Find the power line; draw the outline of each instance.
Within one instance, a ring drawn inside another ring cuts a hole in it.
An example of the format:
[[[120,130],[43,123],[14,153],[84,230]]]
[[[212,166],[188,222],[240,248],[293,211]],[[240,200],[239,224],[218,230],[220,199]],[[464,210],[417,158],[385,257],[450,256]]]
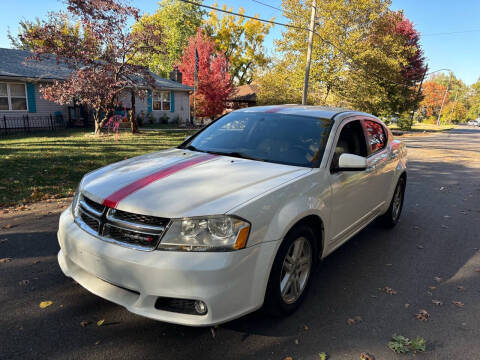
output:
[[[438,33],[422,34],[422,36],[436,36],[449,35],[462,34],[467,33],[480,32],[480,29],[476,29],[472,30],[458,31],[448,32]]]
[[[274,9],[283,13],[284,11],[280,8],[274,6],[263,2],[261,1],[255,0],[251,0],[254,2],[265,6],[270,8]]]
[[[230,11],[202,4],[193,1],[187,0],[180,0],[180,1],[201,7],[207,8],[212,10],[221,12],[226,13],[232,15],[243,17],[255,20],[272,24],[277,25],[303,30],[307,30],[308,32],[308,29],[293,25],[278,22],[271,20],[262,19],[258,17],[245,15],[243,14],[237,13]]]
[[[294,25],[277,22],[247,15],[206,5],[189,0],[180,0],[180,1],[201,7],[207,8],[212,10],[221,12],[236,16],[252,19],[263,22],[287,27],[305,31],[312,32],[310,29]],[[408,84],[398,82],[385,78],[382,76],[370,71],[370,72],[363,68],[363,65],[358,65],[357,61],[351,56],[347,54],[330,41],[325,39],[317,32],[313,31],[313,33],[319,37],[322,41],[334,48],[347,59],[364,71],[368,75],[373,75],[376,79],[381,81],[385,81],[394,85],[405,86]]]

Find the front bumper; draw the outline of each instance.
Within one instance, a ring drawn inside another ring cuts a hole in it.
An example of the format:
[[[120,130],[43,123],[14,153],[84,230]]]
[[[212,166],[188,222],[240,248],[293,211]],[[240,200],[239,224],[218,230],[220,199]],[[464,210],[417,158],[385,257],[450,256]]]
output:
[[[70,207],[61,214],[58,236],[61,249],[58,254],[58,262],[63,272],[91,292],[124,307],[131,312],[150,318],[172,323],[195,326],[204,326],[213,325],[228,321],[253,311],[262,306],[271,265],[278,246],[278,241],[262,243],[239,251],[206,253],[163,251],[141,251],[105,242],[87,233],[74,223]],[[157,297],[167,297],[184,299],[201,300],[207,303],[208,311],[207,315],[192,315],[160,310],[154,307]]]

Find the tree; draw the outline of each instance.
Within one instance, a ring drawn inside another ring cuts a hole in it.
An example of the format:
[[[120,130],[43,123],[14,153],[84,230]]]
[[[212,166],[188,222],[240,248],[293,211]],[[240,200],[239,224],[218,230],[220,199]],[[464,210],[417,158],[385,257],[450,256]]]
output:
[[[467,110],[465,106],[462,102],[456,101],[451,101],[445,105],[442,111],[441,122],[444,123],[456,123],[465,122],[467,117]]]
[[[223,52],[229,61],[229,71],[235,84],[240,85],[252,82],[252,77],[257,68],[262,67],[268,64],[269,59],[265,54],[265,50],[263,44],[265,37],[269,32],[273,24],[265,23],[255,19],[249,19],[239,16],[225,14],[221,17],[218,17],[217,12],[212,10],[204,24],[204,29],[207,34],[214,39],[216,46],[219,51]],[[244,15],[244,9],[240,8],[238,12]],[[227,6],[223,4],[222,9],[227,10]],[[212,6],[217,7],[217,2]],[[230,7],[228,11],[234,11]]]
[[[78,33],[65,30],[65,25],[57,20],[63,14],[51,13],[48,18],[19,36],[20,42],[32,45],[33,57],[39,60],[52,55],[72,69],[71,75],[65,81],[56,81],[42,88],[42,94],[47,100],[63,104],[69,104],[74,100],[78,104],[86,105],[93,110],[96,134],[100,133],[103,126],[111,116],[119,96],[125,91],[130,91],[132,98],[136,95],[145,96],[146,88],[153,83],[153,79],[147,69],[142,66],[133,64],[131,60],[140,52],[154,51],[162,42],[161,34],[146,27],[144,31],[133,33],[128,32],[130,19],[139,19],[138,9],[125,4],[122,0],[67,0],[67,8],[72,18],[77,18],[80,22]],[[131,116],[132,130],[134,130],[135,117]]]
[[[152,51],[140,52],[134,57],[134,61],[139,64],[148,66],[151,71],[163,77],[167,77],[181,57],[184,49],[188,44],[188,39],[195,35],[197,30],[201,26],[204,11],[198,6],[177,0],[163,0],[159,3],[159,7],[155,13],[151,15],[147,14],[143,15],[133,26],[133,34],[143,32],[147,29],[151,29],[164,37],[162,43]]]
[[[198,63],[199,67],[198,74],[198,85],[196,93],[197,109],[197,116],[214,118],[225,110],[226,102],[231,92],[232,88],[231,76],[228,71],[228,61],[225,55],[217,50],[215,42],[211,39],[199,29],[196,34],[196,36],[191,38],[179,65],[179,69],[183,74],[183,82],[190,86],[194,87],[195,61],[195,49],[198,53]]]
[[[430,80],[423,83],[422,91],[424,98],[421,104],[425,109],[427,117],[438,116],[441,106],[444,97],[447,90],[446,86],[443,85],[431,80]]]
[[[359,41],[356,62],[363,66],[352,66],[347,75],[347,81],[343,89],[343,96],[350,98],[353,106],[377,115],[402,115],[402,118],[409,120],[405,123],[406,128],[412,127],[410,112],[417,107],[422,98],[417,95],[417,83],[420,82],[426,72],[426,65],[422,50],[419,43],[419,34],[415,29],[412,23],[406,18],[402,12],[387,11],[376,20],[368,37],[363,41]]]

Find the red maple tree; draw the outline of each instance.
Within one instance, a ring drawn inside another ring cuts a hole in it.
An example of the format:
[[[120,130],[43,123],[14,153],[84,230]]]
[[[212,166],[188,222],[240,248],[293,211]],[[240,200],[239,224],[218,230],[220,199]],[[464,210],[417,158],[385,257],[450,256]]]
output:
[[[195,48],[198,53],[198,82],[196,94],[197,110],[198,117],[206,117],[213,118],[222,113],[225,109],[227,100],[232,90],[232,84],[231,77],[228,71],[228,60],[224,54],[216,50],[215,42],[198,28],[196,35],[191,38],[178,67],[183,74],[183,83],[190,86],[194,87],[195,67]]]

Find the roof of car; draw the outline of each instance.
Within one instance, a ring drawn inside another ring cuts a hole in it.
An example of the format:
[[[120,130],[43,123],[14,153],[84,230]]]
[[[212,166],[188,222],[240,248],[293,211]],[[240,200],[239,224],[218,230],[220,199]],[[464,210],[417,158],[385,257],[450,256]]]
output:
[[[363,114],[363,113],[355,111],[349,109],[329,107],[319,106],[299,105],[295,105],[289,104],[287,105],[282,105],[262,106],[250,107],[237,110],[235,112],[259,112],[274,113],[291,114],[314,117],[331,119],[336,115],[340,113],[346,113],[344,112]],[[368,114],[364,115],[372,116]]]

